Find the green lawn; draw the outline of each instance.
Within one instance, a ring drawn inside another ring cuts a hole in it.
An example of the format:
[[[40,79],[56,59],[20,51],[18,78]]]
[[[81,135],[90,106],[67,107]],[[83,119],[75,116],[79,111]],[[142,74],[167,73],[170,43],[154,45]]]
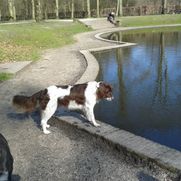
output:
[[[0,82],[10,79],[12,76],[12,74],[8,73],[0,73]]]
[[[175,24],[181,24],[181,14],[174,14],[176,15],[172,14],[174,15],[159,15],[143,16],[133,16],[117,18],[120,20],[121,24],[121,26],[125,27],[138,26],[145,26],[158,25]]]
[[[14,61],[37,60],[40,58],[41,52],[43,50],[51,48],[61,47],[67,44],[74,42],[73,36],[74,34],[90,30],[82,24],[75,22],[62,22],[58,21],[56,22],[47,22],[35,23],[12,25],[0,25],[0,62]]]

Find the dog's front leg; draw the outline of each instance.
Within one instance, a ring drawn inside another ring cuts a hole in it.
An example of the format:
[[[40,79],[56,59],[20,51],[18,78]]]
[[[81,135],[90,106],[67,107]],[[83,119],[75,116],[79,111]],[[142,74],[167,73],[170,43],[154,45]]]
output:
[[[88,120],[93,123],[94,126],[97,127],[101,125],[99,124],[95,121],[93,106],[86,106],[85,109],[85,113]]]

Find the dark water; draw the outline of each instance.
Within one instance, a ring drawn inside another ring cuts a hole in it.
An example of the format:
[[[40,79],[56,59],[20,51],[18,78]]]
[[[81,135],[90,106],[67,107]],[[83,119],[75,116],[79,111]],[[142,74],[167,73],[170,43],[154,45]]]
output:
[[[130,35],[121,35],[122,41],[135,42],[139,44],[133,47],[117,49],[94,53],[100,65],[100,71],[97,80],[103,80],[112,84],[114,91],[114,101],[110,102],[103,101],[98,104],[95,109],[96,115],[96,119],[106,122],[114,126],[131,132],[137,135],[139,135],[178,150],[181,150],[181,32],[163,33],[138,33]]]

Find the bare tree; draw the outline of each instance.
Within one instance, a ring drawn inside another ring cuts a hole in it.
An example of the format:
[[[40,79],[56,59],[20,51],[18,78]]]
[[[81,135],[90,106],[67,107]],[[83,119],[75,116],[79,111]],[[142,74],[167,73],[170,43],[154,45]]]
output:
[[[85,4],[84,0],[82,0],[82,10],[85,11]]]
[[[100,16],[100,12],[99,8],[100,4],[99,0],[97,0],[97,18],[101,17]]]
[[[71,18],[74,19],[74,0],[72,0],[71,7]]]
[[[87,6],[88,18],[92,17],[91,16],[90,5],[90,0],[87,0]]]
[[[167,0],[162,0],[162,14],[165,14],[166,13],[167,5]]]
[[[13,20],[16,20],[16,12],[15,7],[14,0],[8,0],[8,5],[10,18],[11,22]]]
[[[119,0],[119,14],[117,15],[122,16],[123,15],[122,6],[123,6],[122,3],[123,5],[122,0]]]
[[[123,15],[122,8],[122,0],[117,0],[117,6],[116,15],[118,16],[122,16]]]
[[[56,19],[59,19],[59,1],[57,0],[55,0],[56,8],[55,6],[56,15]]]
[[[13,18],[15,22],[16,20],[16,10],[14,0],[13,2]]]
[[[35,16],[36,22],[38,22],[42,20],[41,7],[41,0],[36,0],[35,13],[36,11]]]
[[[34,0],[31,0],[32,10],[32,19],[35,20],[35,4]]]

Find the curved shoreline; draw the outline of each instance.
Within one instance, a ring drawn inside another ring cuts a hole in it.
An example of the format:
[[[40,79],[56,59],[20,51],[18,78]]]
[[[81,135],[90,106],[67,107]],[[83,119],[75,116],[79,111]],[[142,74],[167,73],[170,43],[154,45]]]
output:
[[[97,61],[91,52],[101,51],[106,50],[112,49],[125,47],[129,46],[133,46],[137,44],[137,43],[126,42],[110,40],[101,37],[101,36],[108,33],[122,31],[130,30],[147,29],[155,28],[170,27],[174,27],[181,26],[181,24],[175,24],[171,25],[159,25],[153,26],[135,27],[124,27],[114,28],[110,28],[107,30],[102,30],[102,31],[95,34],[94,37],[98,40],[106,42],[112,44],[112,45],[98,47],[96,48],[84,49],[79,51],[84,57],[87,63],[87,66],[85,71],[77,82],[78,83],[86,82],[91,80],[95,80],[99,70],[99,65]]]

